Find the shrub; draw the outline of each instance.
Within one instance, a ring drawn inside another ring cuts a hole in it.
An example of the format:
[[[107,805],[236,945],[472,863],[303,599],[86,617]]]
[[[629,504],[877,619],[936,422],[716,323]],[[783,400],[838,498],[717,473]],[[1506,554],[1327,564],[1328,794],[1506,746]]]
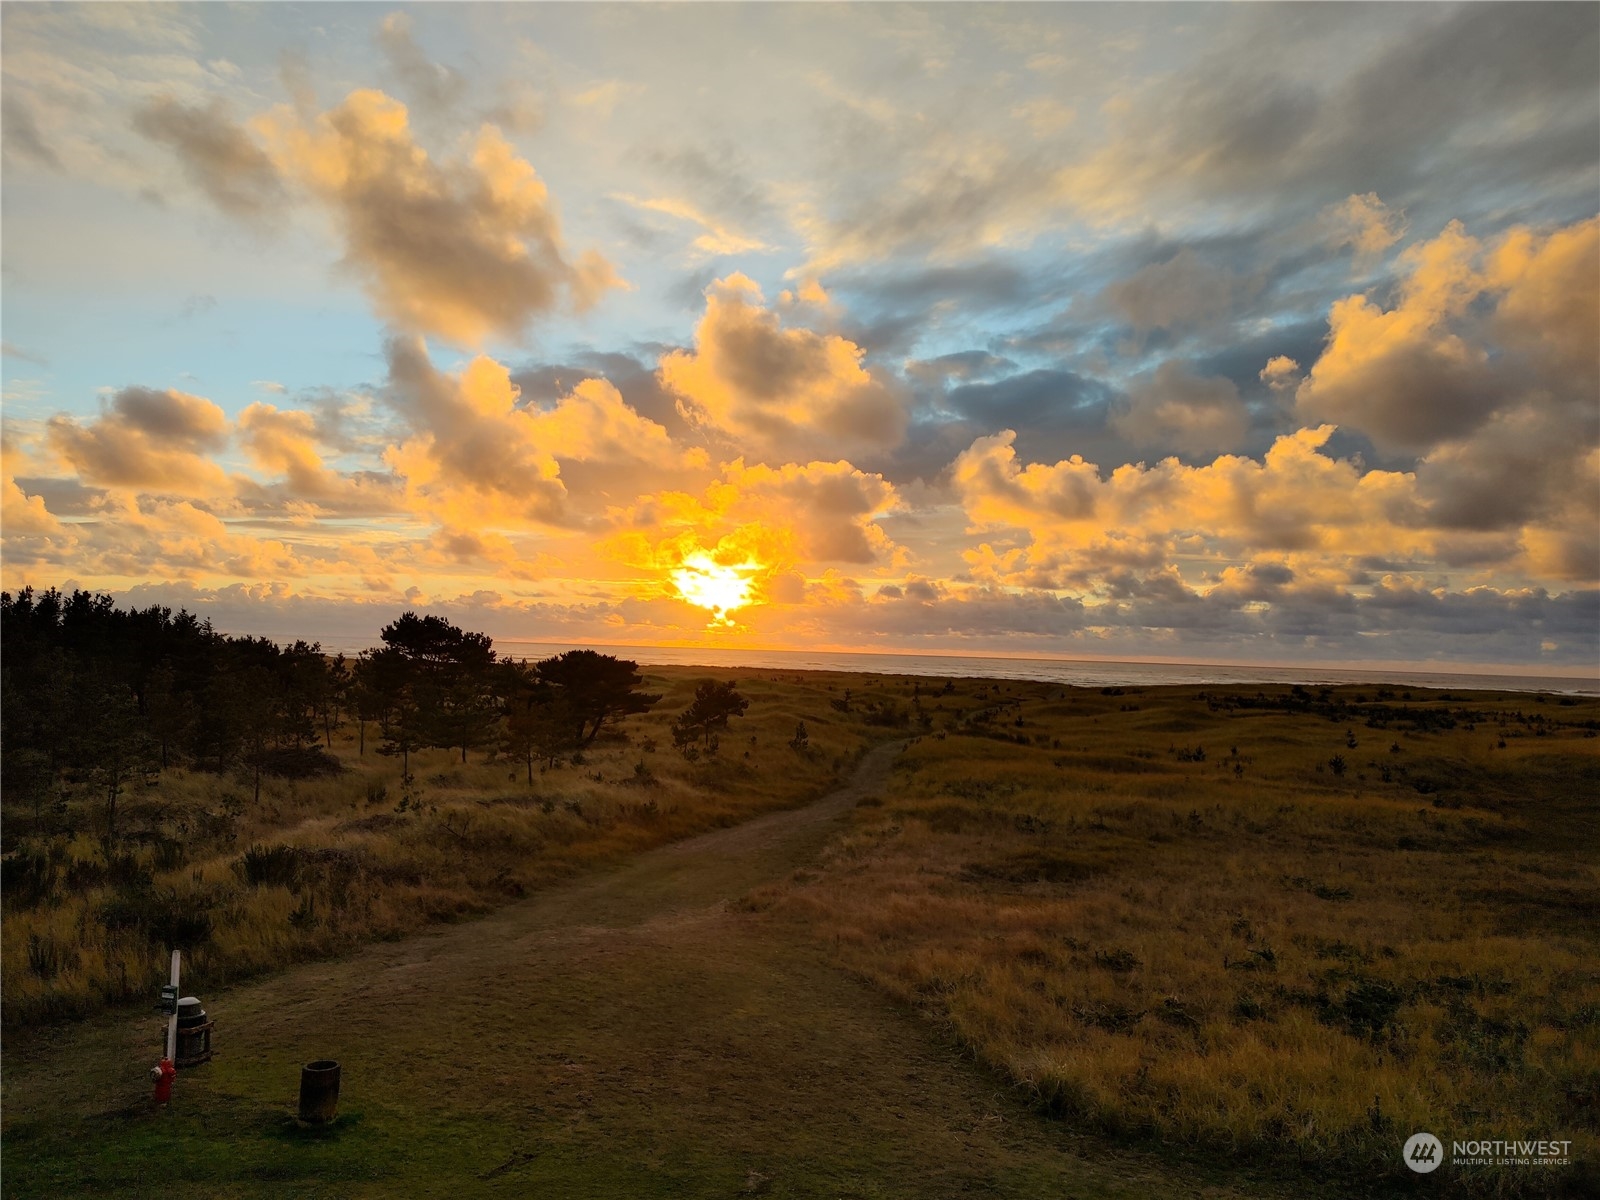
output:
[[[40,979],[47,982],[53,979],[62,972],[77,965],[78,955],[75,949],[62,945],[53,935],[33,933],[28,937],[28,960],[30,971]]]
[[[864,708],[863,722],[870,726],[894,728],[904,728],[909,722],[909,714],[905,708],[888,699],[869,702]]]
[[[169,890],[152,897],[145,926],[147,936],[152,943],[161,945],[167,949],[191,950],[212,940],[214,929],[210,898],[203,895],[185,895]]]
[[[1093,955],[1096,964],[1114,972],[1122,973],[1134,970],[1142,965],[1142,961],[1131,951],[1121,948],[1108,951],[1098,951]]]
[[[235,870],[244,881],[254,886],[291,886],[298,880],[304,856],[300,850],[289,845],[265,846],[251,846],[235,864]]]
[[[694,761],[689,752],[698,741],[706,754],[715,754],[719,746],[715,731],[727,729],[730,718],[744,716],[750,702],[737,691],[734,681],[723,683],[707,679],[697,686],[693,703],[676,718],[672,726],[673,742],[690,761]]]
[[[42,848],[24,846],[0,857],[0,887],[6,901],[19,907],[32,907],[54,895],[58,881],[59,871],[51,856]]]
[[[339,760],[318,746],[288,747],[264,750],[260,756],[260,768],[263,775],[287,779],[305,779],[339,775],[344,769]]]
[[[1391,1026],[1405,998],[1399,989],[1383,981],[1368,979],[1357,979],[1339,1003],[1332,1006],[1324,1018],[1330,1023],[1341,1024],[1354,1036],[1364,1036],[1375,1042]]]

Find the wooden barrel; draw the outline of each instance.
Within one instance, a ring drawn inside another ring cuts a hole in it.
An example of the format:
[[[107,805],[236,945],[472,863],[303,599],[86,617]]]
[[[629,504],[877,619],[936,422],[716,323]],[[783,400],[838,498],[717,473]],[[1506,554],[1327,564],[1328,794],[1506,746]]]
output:
[[[299,1119],[309,1123],[326,1123],[332,1121],[336,1115],[341,1079],[341,1066],[336,1060],[317,1060],[302,1066],[299,1097]]]

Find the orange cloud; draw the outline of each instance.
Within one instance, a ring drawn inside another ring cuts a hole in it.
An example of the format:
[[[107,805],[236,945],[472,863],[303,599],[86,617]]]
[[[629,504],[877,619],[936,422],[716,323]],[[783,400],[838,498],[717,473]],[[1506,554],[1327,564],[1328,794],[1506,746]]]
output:
[[[621,469],[692,467],[705,463],[703,452],[674,447],[664,428],[631,409],[609,382],[587,379],[549,410],[525,407],[505,365],[481,355],[456,374],[435,370],[420,340],[395,339],[389,346],[391,399],[410,428],[410,436],[384,453],[384,461],[402,479],[410,509],[438,520],[451,529],[521,528],[531,524],[573,526],[599,519],[597,508],[575,503],[562,474],[562,462],[610,464]]]
[[[1593,218],[1544,235],[1522,226],[1509,232],[1486,259],[1483,279],[1486,290],[1500,293],[1494,319],[1496,331],[1506,343],[1551,365],[1550,374],[1566,374],[1575,386],[1600,387],[1600,356],[1596,352],[1596,334],[1600,327],[1600,218]]]
[[[7,538],[56,535],[63,532],[63,527],[58,519],[48,511],[41,496],[25,494],[10,475],[0,476],[0,522],[4,527]]]
[[[1353,194],[1343,202],[1324,211],[1322,219],[1332,245],[1353,247],[1357,268],[1371,266],[1404,235],[1407,227],[1402,214],[1390,210],[1374,192]]]
[[[1327,346],[1296,392],[1297,407],[1307,418],[1331,420],[1360,429],[1384,449],[1425,451],[1439,443],[1471,434],[1495,412],[1515,406],[1527,390],[1529,373],[1564,390],[1576,389],[1587,404],[1600,392],[1600,364],[1593,352],[1594,332],[1600,320],[1600,219],[1592,219],[1544,236],[1522,227],[1509,232],[1491,252],[1454,221],[1437,238],[1409,249],[1400,259],[1404,270],[1398,305],[1385,311],[1364,295],[1353,295],[1333,305]],[[1503,362],[1496,349],[1516,350],[1520,361]]]
[[[694,351],[675,351],[660,362],[661,383],[677,395],[679,410],[685,419],[760,459],[794,461],[833,454],[851,455],[891,448],[902,440],[908,423],[905,400],[896,387],[861,367],[862,349],[847,339],[802,328],[783,328],[777,315],[766,308],[758,285],[740,273],[717,282],[707,292],[707,310],[696,331]]]
[[[240,443],[254,462],[264,470],[285,475],[296,494],[312,496],[323,495],[335,490],[335,477],[324,465],[317,448],[314,417],[310,412],[280,410],[269,404],[258,402],[250,405],[241,413],[237,423]]]
[[[51,417],[46,426],[45,445],[87,482],[113,487],[137,488],[182,495],[221,495],[233,490],[228,476],[205,455],[225,446],[229,423],[221,408],[205,398],[176,391],[129,387],[115,394],[108,411],[85,424],[64,413]]]
[[[378,90],[353,91],[341,105],[308,121],[282,106],[255,123],[279,172],[300,183],[334,214],[346,243],[346,264],[360,279],[379,314],[403,330],[438,335],[462,344],[476,345],[492,334],[518,338],[534,316],[553,310],[565,299],[581,310],[621,282],[610,263],[593,250],[569,260],[549,192],[533,167],[517,155],[495,126],[483,125],[467,160],[436,162],[413,139],[406,107]]]
[[[1077,457],[1051,465],[1018,463],[1012,430],[978,440],[957,459],[952,477],[974,528],[1026,530],[1033,544],[1048,552],[1085,551],[1111,534],[1142,541],[1194,538],[1207,552],[1221,555],[1265,550],[1360,554],[1425,550],[1429,540],[1415,528],[1421,513],[1411,474],[1362,470],[1358,464],[1317,453],[1334,430],[1325,426],[1278,438],[1261,461],[1224,454],[1209,465],[1189,467],[1174,459],[1119,467],[1103,479],[1097,467]]]
[[[619,557],[634,564],[656,568],[679,565],[682,548],[698,549],[707,542],[734,547],[727,553],[746,552],[771,567],[833,563],[876,564],[894,560],[902,552],[876,522],[901,504],[895,488],[880,474],[864,472],[846,462],[747,466],[742,459],[723,465],[721,475],[697,495],[677,490],[642,496],[634,505],[615,513],[613,519],[628,530],[612,543]]]

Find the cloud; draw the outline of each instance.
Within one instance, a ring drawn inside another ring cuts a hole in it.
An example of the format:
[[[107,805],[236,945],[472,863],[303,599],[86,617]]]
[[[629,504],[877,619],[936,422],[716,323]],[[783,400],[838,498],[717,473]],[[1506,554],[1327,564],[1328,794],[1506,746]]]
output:
[[[427,114],[442,114],[448,112],[462,96],[466,88],[466,80],[457,70],[430,60],[412,36],[412,19],[405,12],[397,11],[385,15],[374,38],[389,67],[415,105]]]
[[[1167,261],[1147,265],[1129,278],[1110,285],[1102,292],[1102,301],[1140,331],[1215,324],[1227,320],[1238,302],[1248,299],[1261,289],[1260,279],[1242,279],[1226,269],[1206,262],[1190,247],[1185,246]]]
[[[626,403],[618,389],[605,379],[591,378],[581,381],[551,409],[523,409],[531,421],[535,436],[551,447],[555,456],[562,461],[643,465],[665,468],[687,464],[700,465],[706,460],[703,451],[685,450],[673,444],[665,428],[641,415]]]
[[[676,394],[685,419],[761,458],[791,461],[831,454],[853,455],[890,449],[901,442],[907,425],[906,401],[897,385],[862,367],[862,348],[842,337],[782,326],[777,315],[765,307],[758,285],[740,273],[716,282],[706,293],[707,309],[696,331],[693,351],[674,351],[660,362],[662,384]]]
[[[593,250],[569,260],[549,193],[533,167],[518,155],[494,126],[483,126],[466,160],[435,162],[412,138],[406,106],[376,90],[352,92],[341,105],[307,123],[282,108],[258,122],[271,153],[283,172],[301,183],[333,212],[346,243],[345,265],[361,280],[379,314],[402,330],[435,335],[474,346],[490,335],[520,338],[531,320],[567,302],[581,311],[621,282],[610,263]]]
[[[643,149],[644,158],[683,186],[699,208],[712,213],[721,224],[742,226],[763,222],[772,215],[768,184],[753,177],[749,159],[734,143],[722,141],[709,144],[689,144],[676,147],[652,145]]]
[[[1042,139],[1058,134],[1074,122],[1076,115],[1074,110],[1049,97],[1038,97],[1012,107],[1010,115],[1026,124],[1034,137]]]
[[[1445,438],[1467,434],[1487,418],[1500,398],[1487,348],[1460,335],[1454,328],[1482,289],[1472,264],[1481,247],[1454,221],[1438,238],[1409,250],[1401,261],[1406,272],[1397,306],[1386,311],[1361,294],[1336,302],[1330,314],[1327,346],[1296,393],[1298,409],[1308,419],[1329,419],[1358,428],[1383,449],[1422,451]]]
[[[1600,328],[1600,217],[1543,233],[1525,226],[1514,227],[1501,239],[1485,261],[1485,289],[1500,294],[1494,316],[1494,331],[1503,344],[1535,360],[1547,383],[1566,381],[1586,399],[1594,393],[1600,362],[1595,352],[1596,330]]]
[[[0,524],[4,525],[7,538],[60,534],[64,530],[58,519],[50,513],[41,496],[25,494],[9,474],[0,479]]]
[[[59,168],[61,164],[56,152],[47,144],[39,128],[31,106],[28,101],[8,87],[0,100],[0,145],[8,158],[17,158],[53,168]]]
[[[1155,370],[1131,381],[1125,401],[1113,411],[1109,423],[1136,445],[1169,447],[1190,453],[1216,452],[1237,446],[1249,428],[1249,417],[1236,386],[1227,378],[1196,376],[1182,363],[1170,359]]]
[[[155,342],[172,343],[209,294],[221,299],[190,331],[238,339],[238,376],[218,401],[132,388],[94,411],[34,421],[50,382],[8,379],[8,437],[20,428],[29,461],[4,475],[5,577],[251,579],[253,590],[207,593],[229,613],[311,614],[355,598],[420,599],[547,637],[678,641],[703,629],[662,578],[688,552],[761,563],[764,606],[743,614],[752,640],[1154,654],[1524,654],[1593,660],[1600,537],[1599,240],[1595,211],[1595,20],[1571,7],[1241,10],[1185,33],[1176,58],[1056,11],[930,9],[898,24],[865,9],[754,17],[768,57],[721,56],[686,87],[670,48],[702,43],[709,17],[643,10],[626,34],[664,52],[626,60],[585,28],[557,56],[531,44],[514,15],[461,26],[440,52],[419,9],[328,28],[315,39],[322,103],[287,63],[288,107],[251,117],[289,27],[191,11],[22,6],[6,10],[6,164],[31,175],[6,279],[45,322],[74,279],[111,296],[184,260],[184,212],[118,200],[189,186],[238,219],[327,217],[346,270],[396,335],[387,382],[365,385],[357,355],[324,390],[253,363],[236,290],[197,275],[144,287]],[[629,245],[647,287],[616,321],[558,321],[604,290],[605,266],[564,241],[547,182],[571,221],[657,226]],[[275,244],[261,288],[293,308],[321,305],[296,236]],[[678,261],[771,251],[763,284]],[[470,356],[487,343],[549,330],[537,361]],[[774,120],[784,71],[799,81],[803,120]],[[550,112],[535,155],[506,141]],[[349,87],[366,70],[406,103]],[[470,348],[431,361],[422,338]]]
[[[0,352],[6,357],[12,358],[31,363],[35,365],[48,367],[50,363],[46,357],[29,351],[8,341],[0,342]]]
[[[1011,360],[984,350],[968,350],[941,355],[930,359],[909,361],[904,367],[907,375],[927,384],[941,387],[952,381],[981,381],[1015,369],[1016,364]]]
[[[1292,392],[1297,386],[1302,376],[1300,364],[1294,359],[1284,355],[1279,355],[1271,357],[1259,373],[1259,377],[1274,393]]]
[[[163,391],[131,386],[116,393],[109,410],[85,425],[66,413],[51,417],[46,425],[45,444],[87,482],[112,487],[135,488],[186,495],[217,495],[232,491],[227,475],[207,455],[222,448],[228,437],[228,421],[221,408],[205,398],[170,389]]]
[[[569,520],[566,491],[554,455],[534,437],[528,415],[517,409],[518,394],[505,368],[487,357],[476,357],[460,374],[450,375],[435,370],[420,339],[395,338],[388,345],[390,400],[413,431],[405,441],[386,450],[383,460],[403,479],[407,495],[415,511],[427,512],[447,526],[461,529],[533,522],[562,524]]]
[[[685,603],[669,580],[680,566],[713,563],[736,569],[748,583],[757,608],[738,610],[737,622],[763,623],[761,608],[829,604],[841,596],[859,596],[860,586],[839,576],[837,563],[878,568],[904,565],[905,555],[879,524],[902,503],[896,489],[879,474],[862,471],[845,461],[771,466],[735,460],[722,466],[720,474],[698,491],[673,490],[642,496],[627,509],[610,514],[617,531],[601,545],[605,555],[645,575],[644,594],[664,593],[675,606]]]
[[[513,529],[535,524],[572,527],[598,520],[598,505],[573,496],[563,476],[563,463],[608,464],[618,468],[616,478],[641,483],[640,468],[667,469],[704,463],[703,454],[674,446],[663,427],[631,410],[611,383],[587,378],[549,409],[524,407],[506,366],[479,355],[457,374],[434,369],[420,340],[399,338],[389,342],[389,400],[409,430],[403,441],[385,451],[384,460],[402,479],[410,506],[453,530]]]
[[[610,553],[622,561],[655,569],[670,569],[698,550],[709,547],[720,562],[760,564],[763,584],[796,567],[837,564],[880,565],[896,560],[901,551],[878,523],[902,504],[898,492],[882,475],[861,470],[844,461],[772,466],[734,461],[723,465],[720,474],[699,492],[668,491],[642,496],[626,510],[613,515],[622,531],[610,542]]]
[[[1377,262],[1389,248],[1401,239],[1407,227],[1402,214],[1393,212],[1381,201],[1376,193],[1369,192],[1361,195],[1351,195],[1343,202],[1324,211],[1322,219],[1331,243],[1336,246],[1349,246],[1353,248],[1357,267],[1362,268]]]
[[[243,127],[231,120],[225,101],[214,99],[207,105],[186,105],[170,95],[160,95],[147,101],[134,110],[133,127],[146,137],[171,148],[177,155],[186,175],[224,212],[243,219],[275,221],[282,215],[287,197],[274,163]]]
[[[1130,463],[1103,476],[1096,466],[1076,457],[1053,464],[1018,463],[1012,430],[978,440],[956,460],[952,479],[974,530],[1016,530],[1046,556],[1077,555],[1118,534],[1134,543],[1187,541],[1188,553],[1214,558],[1285,551],[1338,558],[1387,551],[1404,556],[1426,553],[1430,546],[1411,474],[1362,469],[1355,461],[1333,459],[1317,452],[1334,430],[1327,426],[1278,438],[1261,460],[1226,454],[1205,465],[1186,466],[1171,457],[1151,466]]]
[[[342,515],[392,513],[402,510],[393,480],[372,472],[343,473],[328,466],[321,452],[329,429],[318,413],[302,410],[281,410],[269,403],[255,402],[242,411],[236,425],[237,440],[255,466],[270,475],[281,477],[284,503],[291,506],[310,501],[320,515]],[[266,506],[274,497],[270,488],[251,498]]]
[[[640,210],[660,213],[697,226],[703,231],[692,241],[692,246],[706,256],[724,256],[770,250],[769,246],[760,240],[727,227],[704,214],[687,201],[669,197],[639,197],[624,193],[615,193],[613,198]]]
[[[1398,303],[1386,311],[1365,295],[1352,295],[1333,304],[1326,347],[1296,391],[1297,408],[1305,418],[1331,420],[1357,428],[1384,450],[1422,452],[1475,433],[1497,412],[1507,412],[1526,400],[1530,387],[1546,387],[1585,406],[1600,396],[1600,365],[1593,353],[1593,331],[1600,318],[1600,219],[1592,219],[1546,234],[1520,227],[1507,233],[1488,249],[1455,221],[1433,240],[1411,247],[1402,256]]]
[[[900,502],[894,487],[880,474],[863,472],[845,461],[789,464],[776,468],[762,464],[747,466],[741,460],[724,466],[723,483],[739,497],[731,509],[758,515],[773,525],[789,524],[798,535],[800,554],[809,563],[873,564],[888,561],[896,547],[876,521],[896,508]]]
[[[1598,518],[1588,523],[1592,531],[1600,529],[1600,515],[1594,512],[1600,497],[1600,481],[1594,474],[1593,434],[1599,431],[1600,413],[1588,422],[1591,438],[1574,447],[1572,425],[1547,408],[1527,405],[1494,415],[1475,436],[1445,444],[1430,452],[1419,464],[1417,474],[1433,520],[1447,527],[1489,531],[1511,529],[1554,515],[1579,497],[1590,500],[1583,507]]]
[[[564,102],[570,107],[593,114],[601,120],[609,120],[622,100],[644,91],[642,85],[615,80],[606,80],[591,86],[579,92],[566,96]]]
[[[1016,152],[993,136],[967,141],[950,132],[917,128],[914,146],[902,136],[876,129],[866,119],[838,136],[860,147],[852,153],[876,159],[875,171],[885,162],[905,163],[903,174],[882,189],[855,195],[829,196],[827,204],[799,201],[790,209],[790,222],[804,235],[811,257],[801,270],[810,274],[828,274],[842,267],[924,257],[946,263],[984,249],[1032,243],[1042,230],[1057,223],[1061,208],[1056,197],[1055,171],[1042,159]]]
[[[1564,5],[1534,11],[1504,3],[1398,11],[1356,28],[1338,19],[1266,8],[1247,14],[1175,73],[1133,80],[1105,111],[1107,131],[1099,147],[1064,165],[1057,176],[1058,196],[1082,215],[1111,224],[1139,224],[1157,211],[1184,222],[1237,221],[1263,211],[1311,216],[1333,195],[1377,193],[1412,209],[1441,197],[1488,196],[1507,178],[1547,196],[1592,207],[1595,145],[1600,117],[1592,103],[1600,29],[1588,14]],[[1347,67],[1311,74],[1288,65],[1312,56]]]
[[[501,86],[499,100],[484,113],[485,120],[515,134],[533,134],[543,128],[545,119],[543,98],[537,90],[526,83],[515,81]]]

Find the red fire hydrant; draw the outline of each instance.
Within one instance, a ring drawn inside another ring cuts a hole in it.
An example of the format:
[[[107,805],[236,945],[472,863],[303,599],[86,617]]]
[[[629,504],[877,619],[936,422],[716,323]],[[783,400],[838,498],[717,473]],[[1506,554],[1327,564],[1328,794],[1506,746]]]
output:
[[[172,1097],[173,1081],[177,1073],[176,1067],[170,1058],[163,1058],[158,1065],[152,1068],[150,1074],[154,1085],[153,1104],[164,1105],[170,1103]]]

